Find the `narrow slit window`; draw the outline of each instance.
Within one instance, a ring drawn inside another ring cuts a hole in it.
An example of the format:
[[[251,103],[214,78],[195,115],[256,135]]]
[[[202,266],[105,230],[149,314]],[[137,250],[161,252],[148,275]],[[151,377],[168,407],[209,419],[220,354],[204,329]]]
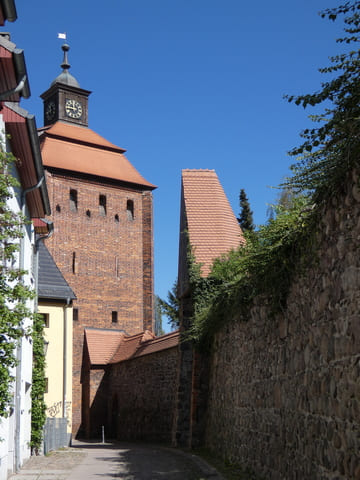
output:
[[[91,216],[91,211],[89,210],[86,211],[86,215],[89,219]]]
[[[118,257],[115,257],[115,276],[118,280],[119,276],[119,261]]]
[[[79,313],[78,308],[73,308],[73,321],[78,321],[79,317]]]
[[[134,220],[134,202],[131,200],[127,200],[127,216],[128,220]]]
[[[56,205],[56,210],[59,214],[61,211],[61,207],[58,203],[58,205]]]
[[[99,195],[99,212],[101,216],[106,216],[106,196],[104,195]]]
[[[71,189],[70,192],[70,210],[73,212],[77,212],[78,206],[78,197],[77,190]]]
[[[77,273],[77,265],[76,252],[73,252],[72,255],[72,273],[75,274]]]
[[[118,321],[118,312],[116,311],[112,311],[112,323],[117,323]]]
[[[115,216],[115,222],[118,223],[119,223],[119,216],[117,213]]]

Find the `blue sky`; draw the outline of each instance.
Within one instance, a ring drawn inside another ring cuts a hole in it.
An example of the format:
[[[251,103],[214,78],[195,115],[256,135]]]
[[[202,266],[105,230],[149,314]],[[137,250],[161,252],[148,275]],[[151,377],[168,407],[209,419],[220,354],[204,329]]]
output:
[[[14,24],[8,23],[3,30],[9,30],[16,45],[24,49],[32,94],[31,99],[22,101],[22,107],[35,115],[38,127],[43,125],[42,101],[39,96],[60,72],[62,40],[57,39],[58,32],[66,32],[70,48],[69,57],[72,73],[83,88],[92,91],[89,102],[89,127],[117,145],[127,149],[127,157],[145,178],[159,187],[154,194],[155,291],[164,299],[177,274],[181,169],[186,168],[215,168],[235,213],[239,214],[238,197],[240,188],[245,188],[253,210],[256,225],[266,222],[267,205],[275,201],[277,191],[273,189],[289,171],[292,160],[286,153],[300,142],[299,132],[308,125],[307,115],[313,113],[289,103],[282,98],[284,94],[310,93],[320,88],[320,82],[326,80],[316,69],[329,64],[328,57],[342,50],[335,42],[342,29],[342,21],[332,22],[320,18],[318,11],[340,4],[332,0],[286,0],[247,2],[236,0],[105,0],[99,2],[89,0],[36,1],[16,0],[18,19]]]

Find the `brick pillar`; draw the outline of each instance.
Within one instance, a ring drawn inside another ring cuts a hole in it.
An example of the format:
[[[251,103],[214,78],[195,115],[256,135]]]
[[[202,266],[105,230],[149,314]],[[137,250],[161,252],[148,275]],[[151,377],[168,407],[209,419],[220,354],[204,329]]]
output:
[[[143,245],[143,329],[153,331],[154,329],[154,286],[153,275],[154,277],[153,268],[153,217],[152,196],[152,192],[143,192],[142,201],[143,223],[142,239]]]

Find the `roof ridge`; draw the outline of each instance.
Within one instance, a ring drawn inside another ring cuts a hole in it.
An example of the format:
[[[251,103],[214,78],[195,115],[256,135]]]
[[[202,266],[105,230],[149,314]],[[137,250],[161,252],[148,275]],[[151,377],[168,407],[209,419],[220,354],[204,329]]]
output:
[[[215,172],[215,169],[182,169],[182,172]]]
[[[84,127],[76,125],[68,125],[63,122],[57,122],[47,129],[43,128],[38,130],[42,133],[52,138],[59,139],[65,139],[70,142],[81,145],[90,146],[104,150],[112,151],[118,153],[125,153],[126,149],[118,146],[107,140],[107,139],[88,127]],[[106,142],[106,144],[96,143],[96,141],[84,140],[77,138],[70,137],[65,134],[53,132],[51,130],[57,123],[60,123],[67,126],[65,128],[69,127],[74,129],[78,128],[82,130],[86,130],[90,132],[101,139]]]

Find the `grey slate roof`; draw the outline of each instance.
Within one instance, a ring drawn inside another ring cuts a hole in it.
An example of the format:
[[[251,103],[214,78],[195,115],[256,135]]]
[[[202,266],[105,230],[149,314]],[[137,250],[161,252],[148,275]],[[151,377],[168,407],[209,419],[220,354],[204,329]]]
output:
[[[68,298],[72,300],[76,299],[76,296],[64,278],[42,240],[38,243],[39,247],[39,261],[38,284],[38,298],[41,299],[65,300]]]

